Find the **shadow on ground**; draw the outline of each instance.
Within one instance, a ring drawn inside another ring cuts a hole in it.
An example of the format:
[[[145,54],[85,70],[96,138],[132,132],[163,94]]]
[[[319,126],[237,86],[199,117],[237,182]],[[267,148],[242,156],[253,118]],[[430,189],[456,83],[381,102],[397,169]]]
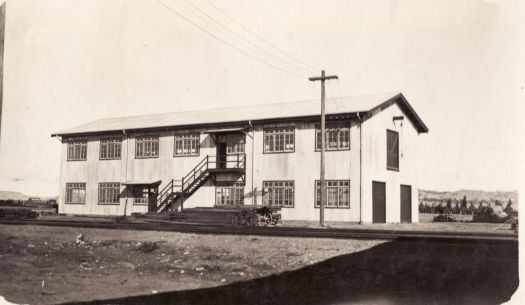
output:
[[[219,287],[162,293],[158,294],[79,303],[75,304],[240,304],[353,304],[499,304],[508,300],[518,286],[518,242],[508,241],[410,240],[404,239],[385,243],[364,251],[340,256],[297,270],[248,281],[235,283]]]

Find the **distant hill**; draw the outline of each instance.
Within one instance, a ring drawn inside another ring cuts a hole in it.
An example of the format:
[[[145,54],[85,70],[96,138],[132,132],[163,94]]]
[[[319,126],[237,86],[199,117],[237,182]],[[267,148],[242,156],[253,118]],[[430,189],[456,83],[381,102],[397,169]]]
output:
[[[19,192],[5,191],[0,191],[0,200],[6,200],[10,199],[15,200],[26,200],[31,196],[28,196]]]
[[[437,191],[425,190],[419,189],[419,200],[422,201],[445,201],[449,199],[454,200],[461,200],[466,195],[467,201],[478,202],[485,201],[483,202],[493,203],[497,200],[501,203],[506,203],[511,198],[514,207],[518,205],[518,191],[495,191],[469,190],[447,191]]]
[[[39,198],[43,200],[56,199],[59,197],[57,196],[29,196],[19,192],[7,191],[0,191],[0,200],[6,200],[10,199],[15,200],[20,200],[24,201],[29,199],[30,198]]]

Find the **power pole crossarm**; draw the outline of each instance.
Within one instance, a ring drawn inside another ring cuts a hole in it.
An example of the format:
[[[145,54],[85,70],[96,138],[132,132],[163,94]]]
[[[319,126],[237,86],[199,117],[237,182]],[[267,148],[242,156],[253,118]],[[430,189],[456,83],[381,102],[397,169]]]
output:
[[[325,80],[338,79],[338,76],[334,75],[328,76],[325,75],[325,71],[323,70],[320,77],[310,77],[309,80],[312,81],[321,81],[321,149],[320,182],[320,225],[324,227],[324,208],[326,205],[326,194],[325,171],[325,161],[324,159],[326,138],[325,125]]]

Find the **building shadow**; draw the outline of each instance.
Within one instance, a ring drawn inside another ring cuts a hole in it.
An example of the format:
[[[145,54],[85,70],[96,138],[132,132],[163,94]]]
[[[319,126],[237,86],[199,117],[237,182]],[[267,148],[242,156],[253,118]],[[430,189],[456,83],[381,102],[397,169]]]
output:
[[[243,304],[303,304],[435,304],[500,304],[508,300],[518,287],[518,243],[513,241],[474,241],[434,239],[399,239],[391,242],[387,242],[363,251],[339,256],[296,270],[256,279],[218,287],[170,292],[148,295],[70,304],[178,304]]]

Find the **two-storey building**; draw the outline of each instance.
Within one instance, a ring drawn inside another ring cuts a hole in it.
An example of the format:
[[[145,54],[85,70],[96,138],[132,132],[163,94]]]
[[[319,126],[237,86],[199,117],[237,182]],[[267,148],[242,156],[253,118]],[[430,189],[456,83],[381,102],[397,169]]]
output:
[[[318,220],[320,193],[319,173],[320,163],[320,104],[318,100],[296,102],[106,119],[99,120],[53,134],[62,141],[59,205],[59,213],[114,215],[165,211],[201,207],[270,205],[281,208],[282,219],[299,220]],[[418,222],[417,162],[416,149],[418,136],[429,131],[401,93],[332,99],[326,101],[326,159],[327,201],[325,216],[326,221],[370,222]]]

